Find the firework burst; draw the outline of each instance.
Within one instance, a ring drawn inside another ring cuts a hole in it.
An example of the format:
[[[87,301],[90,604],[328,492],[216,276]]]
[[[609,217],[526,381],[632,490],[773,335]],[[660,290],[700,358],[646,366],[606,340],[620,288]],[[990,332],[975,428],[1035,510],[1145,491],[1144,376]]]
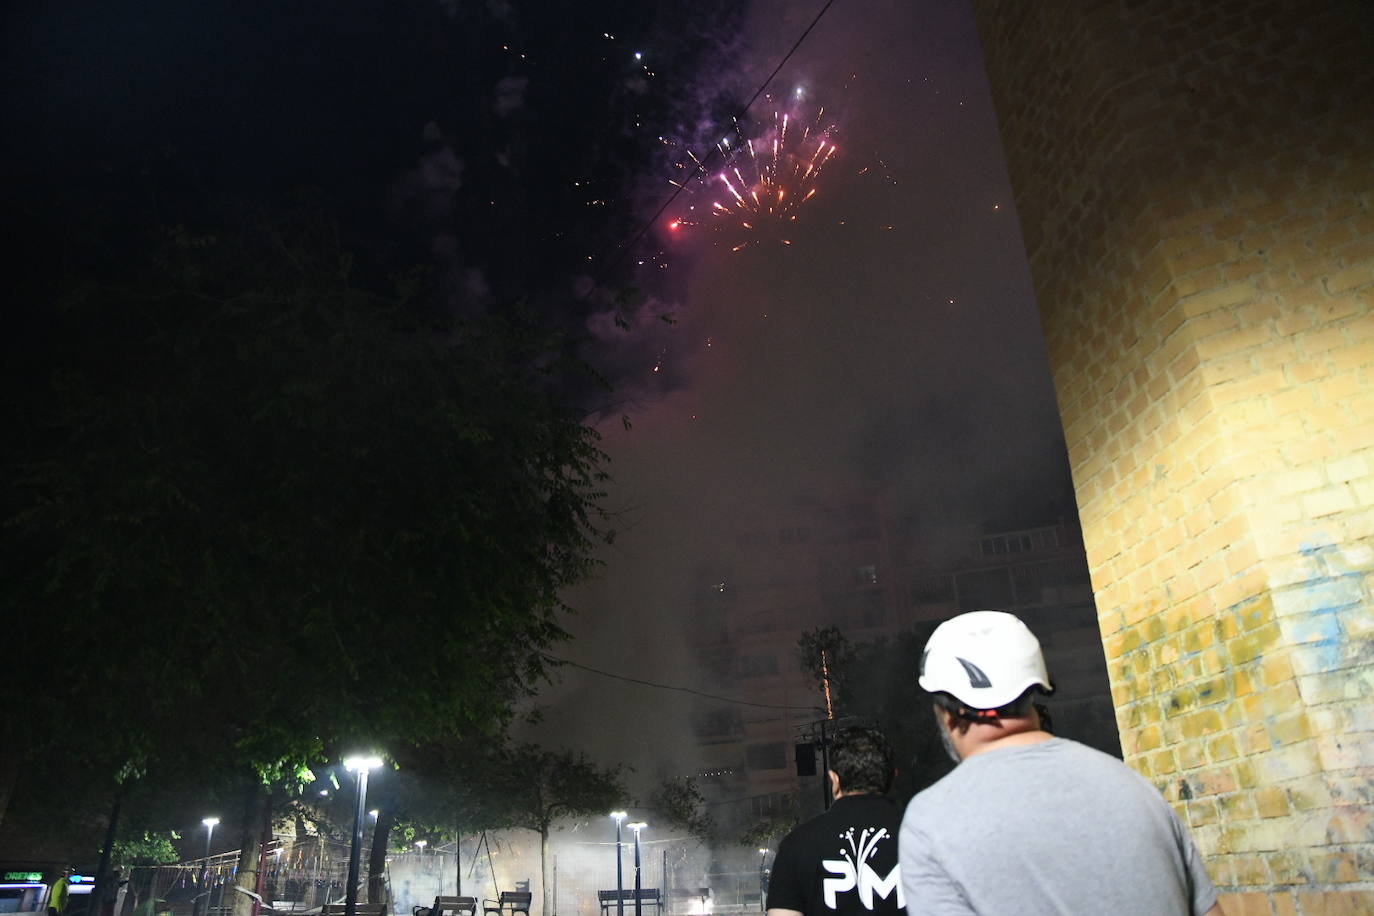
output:
[[[838,148],[833,139],[835,124],[826,121],[824,107],[812,118],[803,118],[793,111],[775,110],[765,128],[755,136],[734,135],[723,139],[715,146],[721,165],[710,168],[688,150],[688,162],[678,164],[690,176],[686,182],[670,182],[690,192],[694,201],[685,214],[669,221],[669,230],[703,225],[723,233],[733,252],[768,239],[790,246],[790,225],[797,220],[800,209],[819,192],[817,183]]]

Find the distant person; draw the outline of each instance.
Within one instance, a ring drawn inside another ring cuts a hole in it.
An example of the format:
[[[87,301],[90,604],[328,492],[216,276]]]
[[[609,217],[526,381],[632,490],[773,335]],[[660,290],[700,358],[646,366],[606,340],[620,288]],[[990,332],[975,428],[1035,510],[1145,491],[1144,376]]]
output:
[[[959,766],[910,801],[902,821],[899,847],[905,901],[914,915],[979,914],[986,916],[1073,914],[1183,914],[1221,916],[1217,895],[1190,836],[1156,788],[1116,758],[1042,730],[1033,702],[1036,692],[1052,692],[1039,642],[1020,619],[1000,611],[974,611],[942,623],[931,636],[921,659],[919,685],[931,694],[943,745]]]
[[[905,914],[897,855],[897,834],[901,819],[901,809],[886,796],[895,774],[892,749],[884,734],[873,728],[853,727],[840,730],[831,741],[828,776],[835,801],[829,810],[796,828],[779,843],[767,892],[767,916],[822,916],[826,914]]]
[[[72,872],[70,866],[62,869],[58,877],[53,883],[49,894],[48,911],[49,916],[62,916],[66,909],[69,901],[70,876]]]

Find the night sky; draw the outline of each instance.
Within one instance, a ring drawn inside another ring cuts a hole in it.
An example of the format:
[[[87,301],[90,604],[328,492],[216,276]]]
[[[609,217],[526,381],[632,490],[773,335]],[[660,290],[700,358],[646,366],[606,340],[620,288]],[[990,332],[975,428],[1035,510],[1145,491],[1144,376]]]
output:
[[[970,9],[963,2],[838,2],[772,84],[780,97],[797,88],[837,108],[841,157],[799,219],[792,247],[692,250],[669,354],[686,362],[684,387],[643,402],[628,433],[616,423],[603,424],[617,485],[613,496],[630,521],[598,583],[573,602],[585,610],[571,625],[578,638],[563,654],[585,664],[649,680],[700,686],[699,675],[677,651],[677,631],[662,617],[686,612],[688,597],[734,531],[769,517],[801,496],[836,500],[855,493],[879,494],[957,552],[984,525],[995,530],[1050,523],[1075,511],[1040,328]],[[690,772],[684,698],[570,670],[549,733],[603,735],[606,720],[630,730],[640,766]],[[815,14],[813,5],[754,3],[742,31],[742,65],[769,70]]]
[[[131,218],[189,219],[223,196],[277,200],[302,187],[316,188],[370,259],[381,267],[417,260],[433,265],[452,309],[477,312],[523,298],[565,329],[589,338],[583,353],[615,388],[578,392],[604,436],[615,481],[608,502],[622,531],[596,583],[576,593],[565,657],[627,675],[676,684],[694,681],[677,629],[701,569],[723,536],[799,498],[878,494],[954,545],[978,530],[1050,523],[1075,511],[1035,306],[970,11],[963,0],[837,0],[766,90],[774,102],[824,116],[837,149],[795,223],[735,253],[729,225],[666,228],[669,220],[712,195],[690,189],[630,247],[669,195],[685,148],[704,156],[825,3],[810,2],[612,4],[441,0],[309,4],[143,2],[84,8],[32,1],[7,5],[3,140],[10,201],[40,189],[115,199]],[[547,696],[546,740],[575,742],[649,772],[667,764],[686,731],[675,696],[570,670]],[[742,119],[750,136],[771,119],[770,99],[762,96]],[[642,733],[616,753],[601,739],[609,725]],[[637,290],[621,311],[630,328],[616,327],[616,293]]]

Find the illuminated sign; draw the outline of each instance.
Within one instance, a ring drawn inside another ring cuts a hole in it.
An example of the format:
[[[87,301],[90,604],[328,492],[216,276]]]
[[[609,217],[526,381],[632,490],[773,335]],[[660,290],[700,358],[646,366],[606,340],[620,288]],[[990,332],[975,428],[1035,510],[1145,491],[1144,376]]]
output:
[[[40,871],[6,871],[4,874],[4,880],[9,881],[20,881],[41,882],[44,874]]]
[[[77,874],[73,874],[69,876],[69,880],[71,883],[94,882],[96,877],[92,876],[84,876]]]

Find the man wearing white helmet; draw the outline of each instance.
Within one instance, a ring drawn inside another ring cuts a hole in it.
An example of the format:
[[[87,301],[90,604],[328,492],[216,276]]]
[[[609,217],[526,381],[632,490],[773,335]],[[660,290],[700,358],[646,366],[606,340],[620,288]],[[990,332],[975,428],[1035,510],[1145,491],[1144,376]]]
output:
[[[903,818],[899,839],[900,868],[908,911],[914,914],[1034,915],[1095,913],[1221,915],[1217,896],[1188,833],[1156,789],[1118,759],[1043,731],[1033,701],[1037,692],[1053,692],[1038,640],[1018,617],[1000,611],[974,611],[944,622],[932,633],[922,657],[918,684],[932,695],[937,723],[946,749],[959,765],[948,775],[912,799]]]

